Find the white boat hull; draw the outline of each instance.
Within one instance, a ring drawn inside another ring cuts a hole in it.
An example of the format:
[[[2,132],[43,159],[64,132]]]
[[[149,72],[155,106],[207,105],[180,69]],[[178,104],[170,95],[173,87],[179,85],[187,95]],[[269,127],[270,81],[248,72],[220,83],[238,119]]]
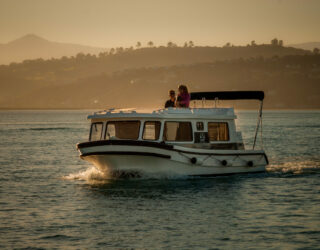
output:
[[[81,158],[91,163],[101,171],[109,173],[116,172],[145,174],[156,175],[166,175],[209,176],[241,173],[264,172],[268,162],[265,152],[261,150],[203,150],[178,146],[171,146],[172,148],[135,145],[96,145],[98,146],[78,147],[81,154]]]

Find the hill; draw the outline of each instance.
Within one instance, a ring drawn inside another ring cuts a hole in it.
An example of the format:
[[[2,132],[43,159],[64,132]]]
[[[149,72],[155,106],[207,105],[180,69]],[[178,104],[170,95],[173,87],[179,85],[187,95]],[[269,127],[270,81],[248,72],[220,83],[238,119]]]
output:
[[[297,48],[307,50],[308,50],[312,51],[315,47],[316,48],[320,49],[320,42],[306,42],[308,43],[303,43],[295,44],[287,45],[295,48]]]
[[[61,60],[39,61],[31,61],[27,63],[0,67],[1,90],[0,103],[1,108],[99,108],[114,107],[161,107],[167,96],[168,89],[175,89],[180,82],[188,85],[191,91],[238,90],[265,90],[266,96],[265,108],[278,109],[320,109],[320,55],[315,54],[276,56],[266,58],[262,57],[255,57],[213,61],[214,62],[189,63],[177,65],[146,67],[134,67],[123,69],[123,57],[127,58],[124,53],[100,58],[92,57],[74,58],[72,64],[65,58],[65,68]],[[105,71],[91,75],[83,74],[78,77],[74,72],[81,72],[85,65],[90,65],[89,69],[105,66]],[[240,108],[253,108],[252,103],[246,103]],[[19,74],[25,68],[29,75]],[[146,50],[137,50],[129,53],[141,53]],[[132,61],[126,65],[135,65]],[[160,61],[153,60],[153,65]],[[73,65],[72,69],[68,68]]]
[[[255,45],[253,46],[206,47],[158,47],[134,49],[132,48],[122,48],[112,49],[108,52],[100,53],[98,56],[89,54],[79,53],[75,56],[46,60],[41,59],[31,60],[26,60],[22,63],[13,63],[9,65],[0,65],[0,81],[3,83],[14,80],[15,83],[21,82],[21,87],[24,86],[23,82],[25,81],[43,84],[64,84],[77,79],[91,76],[103,73],[109,73],[133,68],[154,67],[165,67],[177,65],[185,65],[223,60],[242,59],[259,57],[270,58],[275,56],[300,55],[311,54],[311,52],[305,50],[280,46],[264,45]]]
[[[10,42],[6,44],[0,44],[0,64],[8,64],[12,62],[20,62],[27,59],[35,59],[39,58],[46,59],[55,58],[59,58],[63,56],[73,56],[81,52],[87,54],[87,53],[94,54],[98,54],[99,52],[106,51],[106,49],[86,46],[74,44],[64,43],[52,42],[40,37],[33,34],[29,34]]]

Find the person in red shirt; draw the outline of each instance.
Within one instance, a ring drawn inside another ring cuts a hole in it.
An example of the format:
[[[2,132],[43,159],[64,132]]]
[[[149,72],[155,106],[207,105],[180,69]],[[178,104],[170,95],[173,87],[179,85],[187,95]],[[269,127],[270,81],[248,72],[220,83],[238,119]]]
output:
[[[179,93],[177,98],[176,107],[185,108],[189,108],[190,98],[190,94],[189,94],[187,86],[183,85],[179,85],[178,89]]]

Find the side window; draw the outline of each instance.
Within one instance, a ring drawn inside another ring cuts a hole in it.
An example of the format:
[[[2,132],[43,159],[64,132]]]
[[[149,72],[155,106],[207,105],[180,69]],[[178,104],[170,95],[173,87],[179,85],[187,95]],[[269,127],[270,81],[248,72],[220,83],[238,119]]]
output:
[[[224,122],[209,122],[208,124],[208,128],[209,140],[212,141],[227,141],[229,140],[229,136],[228,123]]]
[[[190,122],[165,122],[164,133],[163,137],[165,141],[191,141],[193,140],[192,133],[192,126]]]
[[[144,123],[143,138],[145,140],[157,140],[159,139],[161,124],[161,122],[157,121],[148,121]]]
[[[140,125],[140,121],[113,121],[107,123],[106,135],[106,139],[109,140],[125,139],[128,140],[137,140],[139,136]]]
[[[101,139],[102,133],[103,123],[92,123],[91,126],[90,132],[90,136],[89,140],[92,141],[97,141]]]

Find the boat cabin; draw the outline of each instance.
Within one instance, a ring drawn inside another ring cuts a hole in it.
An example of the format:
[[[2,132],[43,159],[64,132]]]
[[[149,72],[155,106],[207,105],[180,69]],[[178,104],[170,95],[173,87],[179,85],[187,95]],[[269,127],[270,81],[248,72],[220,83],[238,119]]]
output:
[[[236,116],[233,108],[168,108],[154,111],[150,111],[130,109],[111,109],[94,113],[87,118],[91,120],[91,125],[89,141],[112,140],[125,140],[171,144],[187,147],[211,149],[243,150],[244,148],[241,132],[237,132],[235,122]]]

